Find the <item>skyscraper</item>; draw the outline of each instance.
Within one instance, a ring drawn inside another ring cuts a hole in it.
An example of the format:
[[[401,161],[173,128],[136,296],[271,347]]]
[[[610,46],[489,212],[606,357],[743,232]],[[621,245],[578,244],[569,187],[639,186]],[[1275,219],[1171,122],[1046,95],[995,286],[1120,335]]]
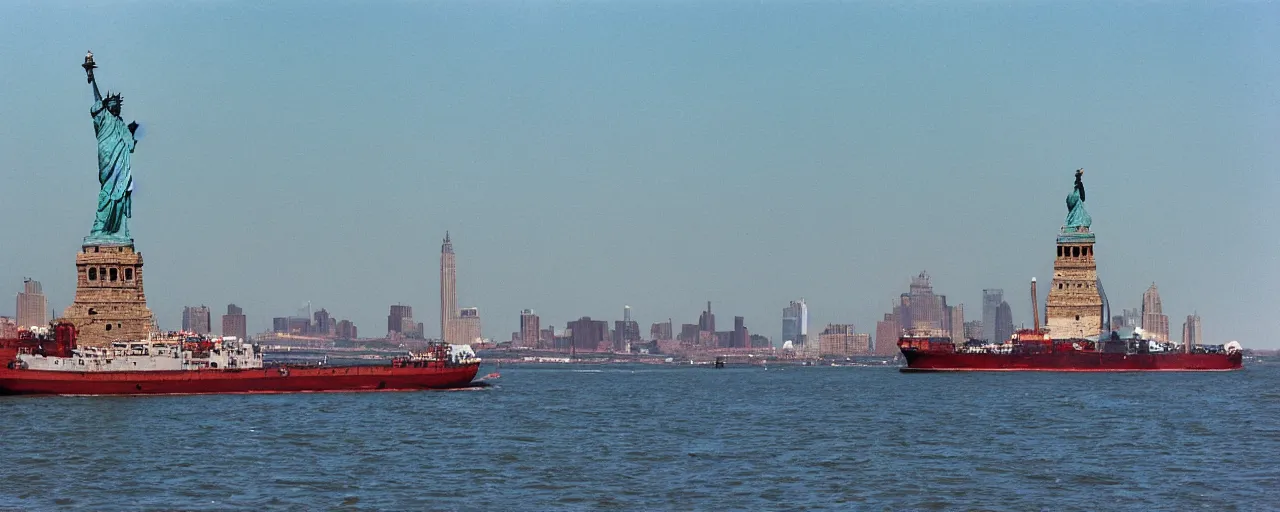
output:
[[[670,318],[667,322],[652,323],[650,331],[650,338],[654,340],[674,340],[673,323]]]
[[[449,234],[448,231],[442,243],[440,262],[440,301],[441,339],[448,343],[457,343],[459,337],[453,328],[454,320],[458,313],[456,283],[456,271],[455,256]]]
[[[336,326],[333,319],[325,308],[323,308],[313,314],[314,322],[312,326],[313,334],[323,336],[328,336],[336,334]]]
[[[1202,337],[1202,329],[1201,320],[1198,314],[1188,315],[1186,322],[1183,325],[1182,343],[1183,341],[1184,352],[1190,353],[1196,345],[1204,344]]]
[[[699,316],[699,331],[715,333],[715,317],[711,309],[711,302],[707,301],[707,309]]]
[[[1141,310],[1138,308],[1134,308],[1130,309],[1122,309],[1123,326],[1127,327],[1136,328],[1141,326]]]
[[[883,320],[877,322],[876,334],[873,341],[874,345],[874,354],[880,356],[889,356],[896,355],[899,351],[897,343],[902,333],[902,326],[896,314],[892,313],[884,314]]]
[[[854,324],[828,324],[819,336],[819,348],[818,352],[820,356],[828,356],[845,357],[871,354],[870,339],[869,334],[855,332]]]
[[[598,351],[600,343],[606,339],[608,327],[606,321],[602,321],[593,320],[589,317],[583,317],[578,320],[569,322],[567,327],[570,332],[572,348],[578,351]]]
[[[337,323],[336,331],[337,331],[336,335],[338,339],[347,340],[354,340],[358,338],[357,328],[350,320],[342,320]]]
[[[1002,289],[983,289],[983,313],[982,324],[983,330],[982,339],[989,342],[993,342],[1001,339],[996,334],[996,315],[1000,305],[1003,301],[1003,293]]]
[[[47,300],[42,291],[42,287],[40,282],[27,278],[24,282],[24,291],[17,294],[16,313],[16,321],[21,328],[40,327],[46,327],[48,323],[48,311]]]
[[[950,318],[950,336],[954,343],[959,344],[965,342],[964,322],[964,308],[963,304],[959,304],[949,308]]]
[[[935,294],[932,289],[930,276],[923,270],[919,275],[913,278],[908,292],[901,295],[894,312],[902,328],[928,331],[933,335],[950,335],[952,331],[952,316],[951,307],[947,305],[945,296]]]
[[[1012,317],[1011,308],[1007,301],[1002,301],[996,310],[995,321],[996,324],[994,334],[995,338],[987,341],[993,343],[1003,343],[1011,338],[1014,332],[1014,327]]]
[[[734,329],[730,338],[730,348],[750,348],[750,336],[745,324],[744,316],[734,316]]]
[[[1141,313],[1142,328],[1152,340],[1163,342],[1169,342],[1169,332],[1168,317],[1162,313],[1162,305],[1157,286],[1153,283],[1143,295]]]
[[[222,318],[222,330],[221,332],[223,336],[233,336],[242,340],[247,339],[247,321],[242,309],[234,304],[227,305],[227,312]]]
[[[537,348],[542,348],[539,343],[541,330],[540,323],[540,319],[533,310],[529,309],[521,310],[520,317],[520,347]]]
[[[402,305],[392,305],[388,316],[387,329],[389,335],[392,333],[397,333],[408,336],[417,327],[413,322],[412,306]]]
[[[460,310],[458,316],[451,320],[451,328],[455,331],[454,340],[449,340],[450,343],[465,344],[477,343],[482,337],[481,319],[477,308],[464,308]]]
[[[305,335],[311,332],[311,319],[303,316],[291,316],[286,319],[287,333],[294,335]]]
[[[978,340],[983,339],[984,334],[983,323],[982,321],[975,320],[964,322],[964,331],[965,341],[970,340]]]
[[[803,298],[798,301],[791,301],[789,305],[782,310],[782,319],[783,323],[781,340],[784,343],[790,340],[794,346],[801,346],[806,343],[807,339],[808,313],[807,306]]]
[[[210,309],[206,306],[192,306],[184,307],[182,319],[182,330],[204,335],[211,333],[211,320]]]
[[[638,342],[641,338],[639,324],[631,318],[631,306],[624,306],[624,319],[621,321],[615,321],[615,326],[613,334],[613,349],[617,352],[629,352],[631,343]]]

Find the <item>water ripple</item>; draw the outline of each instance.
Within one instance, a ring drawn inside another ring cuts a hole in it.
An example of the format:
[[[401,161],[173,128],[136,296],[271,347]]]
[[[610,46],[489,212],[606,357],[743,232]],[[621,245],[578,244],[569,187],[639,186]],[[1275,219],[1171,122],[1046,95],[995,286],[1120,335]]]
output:
[[[1260,366],[1227,374],[1022,374],[904,375],[885,368],[788,368],[784,370],[679,368],[605,369],[589,372],[549,368],[504,368],[503,385],[472,393],[325,394],[100,398],[89,397],[1,398],[0,510],[569,510],[1267,510],[1280,503],[1280,367]]]

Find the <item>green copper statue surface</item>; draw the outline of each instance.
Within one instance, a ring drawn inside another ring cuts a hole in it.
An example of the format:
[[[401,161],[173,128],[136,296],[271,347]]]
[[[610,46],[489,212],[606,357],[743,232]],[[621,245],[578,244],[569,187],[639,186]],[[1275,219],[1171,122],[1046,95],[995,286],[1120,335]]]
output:
[[[1067,196],[1066,201],[1068,212],[1064,225],[1064,231],[1087,231],[1091,224],[1091,218],[1085,208],[1085,190],[1082,181],[1083,170],[1081,169],[1076,171],[1073,191]]]
[[[109,94],[104,98],[99,91],[93,71],[96,67],[91,52],[86,55],[83,66],[93,90],[94,103],[90,110],[94,125],[98,149],[98,175],[100,186],[96,215],[90,235],[85,239],[85,243],[131,243],[127,220],[131,217],[131,195],[133,188],[131,169],[131,157],[137,142],[135,134],[139,125],[135,122],[126,124],[120,116],[122,101],[121,94]]]

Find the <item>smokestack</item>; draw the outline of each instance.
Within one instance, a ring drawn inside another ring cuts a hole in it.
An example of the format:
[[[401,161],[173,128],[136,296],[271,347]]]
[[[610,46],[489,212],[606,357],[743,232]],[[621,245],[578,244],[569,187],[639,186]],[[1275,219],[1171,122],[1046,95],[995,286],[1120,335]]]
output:
[[[1033,314],[1033,325],[1036,332],[1040,332],[1040,320],[1038,306],[1038,299],[1037,292],[1036,279],[1034,276],[1031,280],[1031,295]]]

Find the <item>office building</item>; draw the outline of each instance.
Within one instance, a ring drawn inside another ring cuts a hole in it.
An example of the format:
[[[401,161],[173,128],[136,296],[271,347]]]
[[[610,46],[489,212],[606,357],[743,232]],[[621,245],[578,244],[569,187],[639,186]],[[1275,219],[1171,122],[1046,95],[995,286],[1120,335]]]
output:
[[[29,279],[24,279],[24,291],[17,294],[16,309],[16,321],[21,328],[42,327],[47,327],[49,323],[47,297],[43,294],[41,282]]]
[[[787,307],[783,308],[782,317],[783,328],[782,329],[782,338],[783,343],[788,341],[792,342],[793,347],[803,346],[807,342],[808,312],[807,305],[803,298],[798,301],[791,301]]]
[[[247,320],[242,309],[234,304],[227,305],[227,313],[222,316],[222,328],[221,332],[223,336],[233,336],[239,339],[243,340],[247,339]]]
[[[211,318],[210,309],[205,305],[184,307],[182,318],[182,330],[199,334],[206,335],[211,332]]]

